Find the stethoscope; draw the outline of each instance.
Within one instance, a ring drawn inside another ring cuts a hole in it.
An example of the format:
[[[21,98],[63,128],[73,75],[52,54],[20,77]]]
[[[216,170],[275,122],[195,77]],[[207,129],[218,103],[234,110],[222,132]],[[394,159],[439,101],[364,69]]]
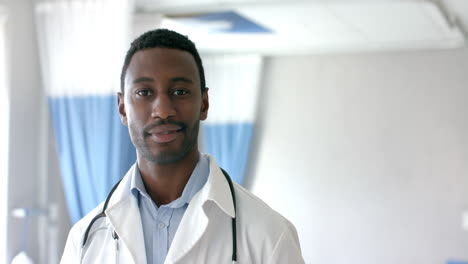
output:
[[[112,195],[117,188],[120,183],[122,179],[115,184],[109,193],[105,201],[102,211],[94,217],[86,228],[82,245],[82,250],[83,250],[87,242],[90,230],[93,225],[98,219],[102,217],[106,217],[105,211],[112,196]],[[237,245],[236,222],[236,217],[232,217],[232,238],[233,246],[232,263],[236,263],[237,259]],[[220,168],[222,171],[229,185],[230,191],[232,196],[234,209],[234,213],[236,214],[236,201],[234,187],[231,179],[228,173],[224,169]],[[117,242],[119,238],[115,230],[112,235],[116,243],[116,248],[118,251],[118,246]]]

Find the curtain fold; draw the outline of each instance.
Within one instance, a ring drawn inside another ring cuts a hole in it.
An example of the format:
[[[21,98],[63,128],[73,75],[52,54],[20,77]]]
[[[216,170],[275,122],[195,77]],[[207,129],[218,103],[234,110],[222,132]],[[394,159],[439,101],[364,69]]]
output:
[[[132,2],[128,0],[55,0],[55,1],[36,1],[35,10],[43,82],[48,96],[49,108],[56,140],[64,190],[71,220],[75,223],[96,206],[103,201],[114,183],[121,178],[137,157],[130,141],[126,127],[121,124],[118,114],[116,93],[119,89],[120,70],[129,40],[130,19],[133,8]]]
[[[209,93],[210,106],[208,118],[203,124],[203,146],[205,151],[212,154],[223,168],[230,174],[233,180],[240,184],[243,183],[246,170],[249,158],[251,142],[254,131],[259,90],[259,82],[261,77],[262,57],[255,55],[228,55],[224,56],[204,56],[203,59]]]

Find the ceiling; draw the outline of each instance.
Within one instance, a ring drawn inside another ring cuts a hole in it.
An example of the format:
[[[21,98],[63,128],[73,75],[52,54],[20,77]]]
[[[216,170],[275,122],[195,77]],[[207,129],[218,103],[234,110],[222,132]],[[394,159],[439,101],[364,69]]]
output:
[[[196,1],[186,0],[137,0],[137,10],[135,22],[136,34],[157,27],[164,27],[173,29],[189,36],[201,51],[207,53],[238,53],[291,54],[375,51],[445,49],[458,48],[467,45],[468,7],[468,0],[423,1],[419,0],[381,0],[365,1],[349,0],[345,1],[331,0],[291,1],[259,0],[200,0]]]

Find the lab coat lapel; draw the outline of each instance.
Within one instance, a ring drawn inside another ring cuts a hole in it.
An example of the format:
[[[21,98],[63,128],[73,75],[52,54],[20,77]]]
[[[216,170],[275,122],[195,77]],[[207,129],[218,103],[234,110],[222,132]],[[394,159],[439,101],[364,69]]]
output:
[[[117,189],[116,190],[109,204],[106,214],[111,224],[118,235],[121,243],[123,243],[128,249],[133,259],[134,263],[146,263],[146,256],[143,233],[140,214],[137,201],[132,195],[130,191],[130,180],[136,167],[135,164],[127,173]]]
[[[192,198],[179,226],[165,261],[165,264],[171,264],[176,263],[186,255],[198,243],[205,232],[206,232],[209,220],[209,212],[204,211],[204,204],[210,200],[212,201],[229,216],[234,217],[235,213],[231,194],[229,186],[222,173],[219,167],[211,156],[208,156],[210,161],[210,172],[206,183],[202,189]]]
[[[208,223],[208,219],[202,208],[203,202],[203,197],[199,191],[192,199],[181,221],[177,230],[170,248],[166,257],[165,264],[170,264],[175,263],[188,253],[193,246],[198,242],[206,230]]]

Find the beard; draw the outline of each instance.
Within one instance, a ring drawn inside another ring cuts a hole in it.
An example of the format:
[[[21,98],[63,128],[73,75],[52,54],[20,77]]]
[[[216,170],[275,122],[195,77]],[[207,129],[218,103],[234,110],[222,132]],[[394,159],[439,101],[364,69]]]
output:
[[[197,144],[200,120],[198,120],[191,128],[182,122],[178,122],[170,120],[164,120],[148,125],[139,131],[133,126],[129,126],[129,131],[131,139],[138,153],[141,154],[144,159],[157,164],[168,164],[178,162],[188,156]],[[145,132],[155,127],[164,124],[173,124],[182,127],[181,132],[183,136],[183,140],[180,146],[176,146],[176,148],[169,150],[157,150],[161,148],[149,143],[147,139],[151,135]]]

